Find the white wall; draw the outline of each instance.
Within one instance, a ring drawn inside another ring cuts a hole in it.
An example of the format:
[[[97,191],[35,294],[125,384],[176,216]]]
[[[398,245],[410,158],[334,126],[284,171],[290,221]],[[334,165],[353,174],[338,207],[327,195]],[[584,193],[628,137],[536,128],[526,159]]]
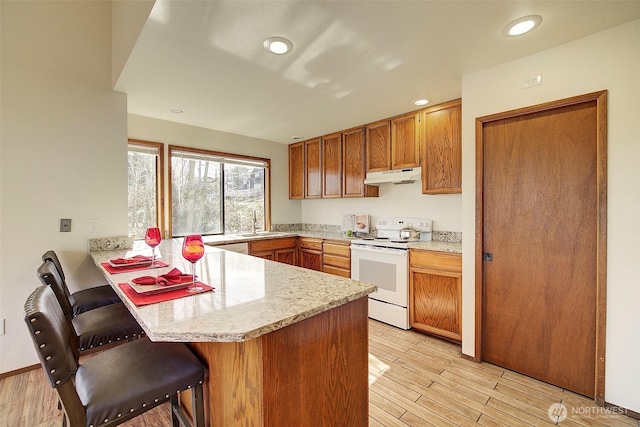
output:
[[[422,195],[421,190],[421,182],[397,185],[387,184],[380,186],[378,198],[355,198],[306,200],[302,201],[302,223],[340,225],[342,221],[342,214],[349,213],[355,214],[362,213],[371,214],[371,224],[383,217],[406,216],[428,218],[433,220],[433,229],[439,231],[462,231],[461,212],[461,202],[462,198],[460,194],[444,195]]]
[[[527,57],[463,77],[463,185],[466,190],[463,195],[463,283],[463,354],[474,355],[474,296],[475,256],[474,249],[475,221],[475,118],[486,115],[606,89],[608,93],[608,221],[606,359],[606,379],[605,400],[640,413],[640,247],[640,84],[637,79],[640,68],[640,19],[630,23]],[[542,74],[542,85],[524,90],[520,89],[522,81],[529,75]]]
[[[271,159],[271,190],[272,224],[300,223],[300,201],[288,200],[288,146],[283,144],[192,126],[130,114],[128,118],[128,132],[129,138],[163,143],[167,145],[177,145],[253,156]],[[164,162],[168,162],[167,155]],[[168,172],[165,176],[168,180]],[[169,170],[165,166],[165,171]]]
[[[127,234],[126,96],[111,91],[111,2],[8,2],[2,1],[1,88],[1,109],[2,113],[0,187],[1,210],[0,215],[0,318],[6,319],[6,334],[0,337],[0,373],[24,367],[39,362],[23,321],[23,306],[27,297],[40,283],[35,274],[41,255],[48,249],[55,249],[61,257],[72,290],[78,290],[78,283],[96,284],[104,280],[87,256],[88,238]],[[88,231],[88,218],[100,218],[101,232],[92,236]],[[72,218],[72,232],[59,233],[59,218]]]

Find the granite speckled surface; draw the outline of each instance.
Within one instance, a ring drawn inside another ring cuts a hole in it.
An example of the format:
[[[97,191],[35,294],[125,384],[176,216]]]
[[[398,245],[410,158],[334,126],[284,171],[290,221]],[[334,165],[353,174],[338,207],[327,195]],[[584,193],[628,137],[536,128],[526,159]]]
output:
[[[117,285],[143,275],[161,275],[176,267],[185,272],[190,272],[190,264],[181,257],[182,239],[164,240],[160,246],[160,259],[169,264],[169,267],[110,275],[100,264],[114,258],[141,254],[150,255],[151,251],[143,242],[135,242],[133,250],[116,250],[91,253],[93,260],[151,339],[157,341],[200,342],[234,342],[252,339],[349,302],[366,296],[378,288],[371,284],[222,250],[207,245],[205,256],[198,262],[196,271],[201,281],[215,287],[215,291],[193,295],[175,300],[139,307],[130,302]]]
[[[410,249],[419,249],[424,250],[445,252],[454,253],[462,253],[462,243],[454,242],[431,241],[427,242],[419,242],[411,243],[408,245]]]
[[[246,242],[259,239],[291,237],[299,236],[342,241],[350,241],[355,239],[355,237],[349,237],[339,230],[338,226],[327,226],[327,232],[320,229],[324,227],[310,227],[306,229],[301,229],[285,231],[263,232],[259,232],[252,236],[242,235],[244,234],[234,235],[206,236],[203,241],[210,245],[219,245],[229,243],[233,243]],[[462,253],[462,233],[458,232],[451,232],[433,231],[433,241],[410,243],[408,248],[456,253]]]
[[[462,232],[440,231],[433,231],[432,235],[434,241],[446,242],[455,243],[462,243]]]
[[[89,241],[89,252],[95,252],[112,250],[131,249],[133,246],[134,241],[134,237],[130,236],[119,236],[115,237],[111,237],[91,239]]]

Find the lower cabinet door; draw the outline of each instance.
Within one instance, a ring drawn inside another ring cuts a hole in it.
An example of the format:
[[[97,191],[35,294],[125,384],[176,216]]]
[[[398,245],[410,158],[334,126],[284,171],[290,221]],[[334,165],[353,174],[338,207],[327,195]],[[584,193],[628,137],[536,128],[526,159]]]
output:
[[[461,273],[411,267],[410,272],[410,323],[413,328],[459,342],[461,341]]]
[[[275,252],[275,261],[291,265],[296,265],[296,260],[297,250],[298,249],[294,248],[279,250]]]
[[[300,265],[301,267],[318,271],[322,271],[322,256],[321,252],[316,251],[312,251],[301,249],[300,252]]]

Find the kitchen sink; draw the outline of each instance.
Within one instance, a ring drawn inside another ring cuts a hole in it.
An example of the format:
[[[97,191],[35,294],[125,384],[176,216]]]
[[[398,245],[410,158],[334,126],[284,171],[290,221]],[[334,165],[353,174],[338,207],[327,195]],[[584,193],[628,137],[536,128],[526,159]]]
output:
[[[276,235],[283,234],[280,232],[260,231],[261,232],[252,233],[248,233],[238,234],[235,236],[244,237],[259,237]]]

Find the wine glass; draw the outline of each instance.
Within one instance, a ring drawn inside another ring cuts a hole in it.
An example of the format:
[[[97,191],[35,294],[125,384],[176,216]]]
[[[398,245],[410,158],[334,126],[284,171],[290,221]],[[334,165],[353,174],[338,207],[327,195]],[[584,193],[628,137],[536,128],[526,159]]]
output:
[[[145,243],[152,248],[152,260],[151,267],[153,267],[155,263],[155,247],[159,245],[162,239],[160,229],[157,227],[151,227],[146,230],[145,237]]]
[[[204,288],[197,285],[196,278],[196,262],[204,256],[204,244],[200,235],[189,235],[184,238],[182,249],[182,254],[184,258],[192,263],[193,285],[188,288],[188,292],[194,292],[203,290]]]

